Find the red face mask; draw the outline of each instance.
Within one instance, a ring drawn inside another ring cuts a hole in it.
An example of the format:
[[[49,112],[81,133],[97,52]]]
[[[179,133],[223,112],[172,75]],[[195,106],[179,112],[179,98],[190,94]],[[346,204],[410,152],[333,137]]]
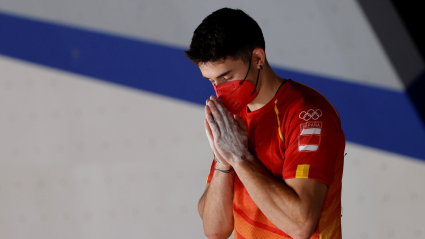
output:
[[[220,84],[217,86],[213,85],[217,96],[222,102],[229,111],[229,112],[233,114],[237,114],[249,103],[256,98],[257,94],[255,90],[256,87],[251,82],[243,80],[235,80]]]
[[[251,63],[250,61],[247,73],[244,80],[235,80],[219,84],[218,86],[213,85],[216,92],[217,97],[220,99],[231,114],[237,114],[248,104],[256,98],[257,94],[256,89],[259,79],[260,69],[257,77],[257,81],[255,86],[249,81],[245,81],[248,75]]]

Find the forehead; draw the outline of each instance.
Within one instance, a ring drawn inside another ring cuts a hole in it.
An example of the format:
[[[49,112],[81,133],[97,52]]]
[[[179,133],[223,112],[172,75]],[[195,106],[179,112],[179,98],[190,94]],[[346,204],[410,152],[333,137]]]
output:
[[[207,78],[214,78],[222,73],[230,70],[234,71],[238,69],[245,69],[242,67],[246,64],[240,59],[236,60],[229,58],[224,59],[226,60],[215,61],[217,62],[211,62],[201,63],[198,65],[201,71],[203,76]]]

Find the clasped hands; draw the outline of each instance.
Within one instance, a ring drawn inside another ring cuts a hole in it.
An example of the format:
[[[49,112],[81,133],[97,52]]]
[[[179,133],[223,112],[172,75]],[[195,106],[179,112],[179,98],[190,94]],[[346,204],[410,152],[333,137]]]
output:
[[[206,101],[205,112],[206,117],[205,124],[205,128],[209,143],[215,155],[219,161],[225,164],[229,164],[234,167],[236,163],[243,161],[246,155],[250,155],[248,148],[248,132],[244,120],[238,115],[232,116],[228,110],[218,98],[211,96],[209,100]]]

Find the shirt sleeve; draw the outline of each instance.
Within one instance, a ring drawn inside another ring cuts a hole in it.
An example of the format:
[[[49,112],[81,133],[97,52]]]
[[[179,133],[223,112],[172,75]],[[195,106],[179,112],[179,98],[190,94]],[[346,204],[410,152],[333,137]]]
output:
[[[285,159],[282,174],[283,179],[300,178],[308,178],[317,180],[329,185],[333,182],[335,165],[338,149],[338,135],[340,127],[339,117],[332,105],[328,102],[318,101],[308,102],[304,101],[294,102],[293,106],[286,113],[283,126],[282,125],[286,140],[285,145]]]
[[[210,172],[207,178],[206,182],[208,185],[211,181],[214,173],[214,167],[216,163],[214,159],[213,158],[212,166],[211,164]]]

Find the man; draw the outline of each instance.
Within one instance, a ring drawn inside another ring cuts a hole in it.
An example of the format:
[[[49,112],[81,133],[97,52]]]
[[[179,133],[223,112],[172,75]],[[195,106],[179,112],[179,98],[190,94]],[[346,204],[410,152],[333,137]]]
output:
[[[345,139],[338,114],[330,103],[318,92],[306,86],[291,80],[284,79],[275,74],[267,61],[265,53],[265,44],[261,29],[255,21],[241,10],[224,8],[214,12],[203,20],[194,33],[189,50],[185,51],[185,55],[199,67],[204,78],[211,81],[219,98],[213,96],[206,102],[205,111],[206,116],[205,127],[209,142],[215,156],[207,182],[206,189],[199,202],[198,209],[203,222],[205,235],[209,238],[228,238],[234,229],[236,238],[341,238],[341,188],[345,143]]]

